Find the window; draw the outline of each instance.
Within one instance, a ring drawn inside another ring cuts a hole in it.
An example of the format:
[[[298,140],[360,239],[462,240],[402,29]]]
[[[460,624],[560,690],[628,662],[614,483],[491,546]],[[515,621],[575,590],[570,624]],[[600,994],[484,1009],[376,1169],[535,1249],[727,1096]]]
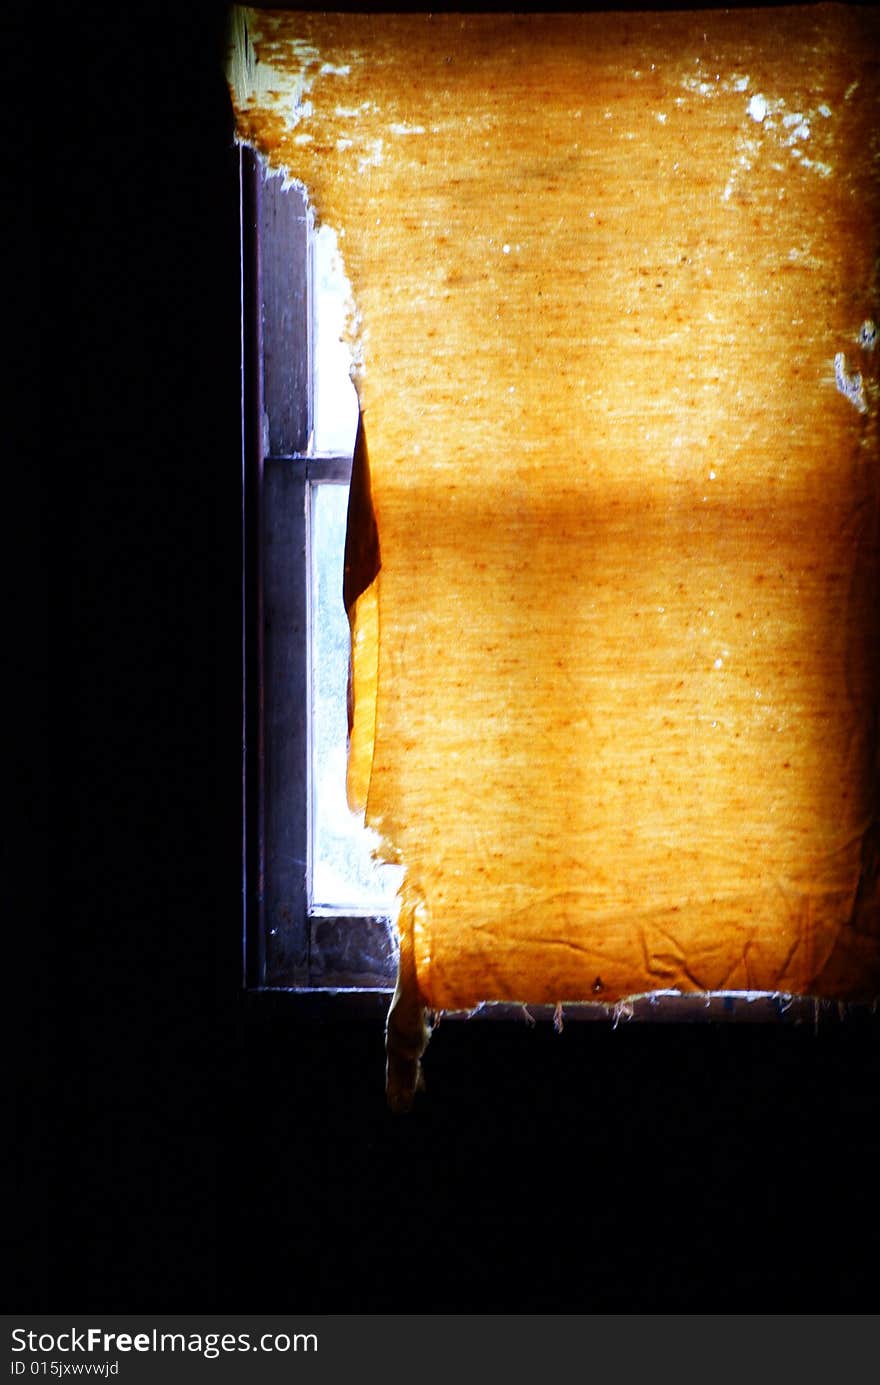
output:
[[[375,862],[373,835],[347,805],[345,789],[347,719],[345,701],[350,634],[341,592],[347,509],[358,409],[344,333],[348,291],[334,232],[316,227],[303,190],[285,183],[244,147],[241,158],[243,305],[247,656],[246,700],[247,874],[246,982],[251,989],[376,992],[384,1000],[394,987],[397,966],[396,891],[402,869]],[[658,992],[615,1006],[596,1001],[564,1006],[567,1019],[682,1019],[819,1020],[819,1003],[799,997],[752,992],[690,995]],[[487,1018],[542,1019],[563,1026],[559,1007],[492,1004],[478,1011]]]
[[[423,1014],[473,1013],[497,1005],[594,1016],[776,1014],[870,998],[877,974],[872,738],[876,692],[872,540],[861,526],[875,499],[862,459],[874,442],[863,407],[876,309],[866,267],[874,262],[852,219],[854,178],[870,202],[864,111],[848,101],[862,77],[862,44],[806,10],[791,18],[791,44],[726,19],[620,25],[604,17],[365,17],[240,14],[230,68],[240,137],[314,191],[356,268],[369,365],[363,379],[383,555],[370,641],[356,642],[355,672],[365,685],[375,644],[380,672],[369,766],[370,812],[407,863],[397,994],[407,1005],[406,1033],[389,1011],[389,1047],[410,1065],[397,1088],[412,1087]],[[303,200],[252,170],[244,177],[250,392],[247,402],[251,716],[252,916],[261,919],[250,967],[263,986],[390,986],[394,946],[387,911],[325,887],[314,789],[324,773],[312,749],[318,671],[329,668],[311,620],[339,578],[322,577],[318,535],[341,529],[349,444],[325,441],[317,415],[324,386],[308,286],[322,278]],[[804,78],[822,41],[840,56],[840,71],[807,122]],[[802,57],[772,65],[773,109],[741,62],[745,37],[762,60],[795,44]],[[791,359],[791,325],[810,323],[786,391],[777,387],[776,363]],[[854,163],[816,162],[846,141]],[[768,146],[757,163],[756,125]]]
[[[390,990],[396,965],[395,896],[400,871],[373,859],[374,837],[347,805],[345,787],[349,629],[342,598],[343,559],[350,474],[358,420],[357,397],[349,376],[349,352],[343,341],[347,290],[333,231],[317,230],[303,191],[269,174],[248,151],[241,152],[242,223],[246,567],[246,726],[247,914],[245,968],[250,987]]]

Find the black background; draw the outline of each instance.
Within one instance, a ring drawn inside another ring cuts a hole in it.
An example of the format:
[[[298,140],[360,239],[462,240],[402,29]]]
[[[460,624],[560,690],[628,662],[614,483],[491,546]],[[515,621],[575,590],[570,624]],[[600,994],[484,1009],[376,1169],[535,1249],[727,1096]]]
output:
[[[9,1307],[28,1312],[749,1312],[865,1312],[877,1305],[877,1019],[819,1026],[609,1026],[441,1025],[426,1054],[428,1091],[408,1117],[385,1110],[382,1022],[304,1023],[280,1014],[249,1019],[240,996],[240,496],[237,158],[223,70],[224,6],[204,3],[59,7],[50,22],[55,65],[53,141],[41,154],[51,210],[40,250],[47,279],[43,398],[58,406],[44,430],[51,604],[51,889],[47,927],[35,920],[17,990],[24,1002],[12,1058],[24,1079],[16,1143],[22,1166],[16,1284]]]

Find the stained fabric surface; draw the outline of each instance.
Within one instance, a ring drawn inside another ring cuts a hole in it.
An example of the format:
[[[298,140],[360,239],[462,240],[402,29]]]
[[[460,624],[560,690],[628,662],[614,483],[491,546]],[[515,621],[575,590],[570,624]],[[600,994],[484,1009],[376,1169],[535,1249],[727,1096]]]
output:
[[[376,539],[350,531],[350,550],[382,555],[349,599],[355,676],[350,791],[406,873],[401,923],[413,1046],[418,1047],[418,1010],[467,1009],[483,1001],[611,1000],[655,990],[756,989],[864,1000],[880,991],[877,871],[878,539],[878,137],[877,10],[811,5],[787,10],[605,15],[335,15],[236,10],[229,69],[239,135],[306,188],[318,219],[335,228],[357,309],[351,337],[369,464],[369,503],[356,506]]]

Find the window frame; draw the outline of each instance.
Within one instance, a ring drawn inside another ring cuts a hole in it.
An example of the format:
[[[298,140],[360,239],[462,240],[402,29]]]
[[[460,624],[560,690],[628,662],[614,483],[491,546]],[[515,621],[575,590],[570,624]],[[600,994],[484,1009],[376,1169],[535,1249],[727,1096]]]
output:
[[[311,842],[311,499],[314,486],[350,483],[352,458],[317,453],[312,449],[314,388],[311,218],[304,192],[270,171],[248,147],[240,146],[243,572],[243,726],[244,910],[243,979],[246,990],[291,990],[299,993],[378,992],[385,1004],[397,977],[396,925],[391,915],[311,904]]]
[[[311,580],[310,534],[311,486],[350,482],[352,457],[312,453],[312,333],[310,216],[304,191],[289,187],[244,144],[239,149],[242,398],[242,640],[243,990],[261,997],[261,1011],[295,999],[302,1012],[321,1020],[347,1014],[369,1019],[385,1018],[396,981],[398,950],[396,924],[390,915],[312,905],[309,898],[311,817],[309,593]],[[471,1011],[431,1016],[435,1028],[441,1018],[551,1025],[560,1032],[568,1021],[711,1023],[731,1021],[821,1026],[863,1022],[877,1007],[782,993],[733,991],[694,993],[656,991],[615,1003],[587,1000],[557,1006],[488,1001]]]

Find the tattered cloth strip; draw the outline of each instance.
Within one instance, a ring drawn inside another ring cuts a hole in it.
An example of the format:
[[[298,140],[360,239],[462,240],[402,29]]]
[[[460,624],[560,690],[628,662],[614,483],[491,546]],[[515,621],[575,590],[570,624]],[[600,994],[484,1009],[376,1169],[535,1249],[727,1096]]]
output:
[[[352,600],[354,696],[350,790],[405,871],[399,993],[402,1057],[390,1078],[394,1103],[405,1105],[416,1085],[426,1011],[466,1010],[484,1001],[611,1001],[656,990],[752,989],[857,1000],[880,991],[877,818],[878,604],[878,177],[875,153],[880,117],[877,8],[807,6],[674,14],[383,15],[235,11],[230,72],[239,136],[305,186],[318,218],[335,228],[359,313],[351,331],[360,404],[370,447],[370,504],[353,511],[350,553],[362,547],[361,516],[381,546],[381,565]]]

